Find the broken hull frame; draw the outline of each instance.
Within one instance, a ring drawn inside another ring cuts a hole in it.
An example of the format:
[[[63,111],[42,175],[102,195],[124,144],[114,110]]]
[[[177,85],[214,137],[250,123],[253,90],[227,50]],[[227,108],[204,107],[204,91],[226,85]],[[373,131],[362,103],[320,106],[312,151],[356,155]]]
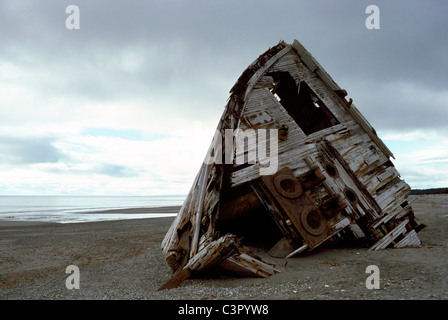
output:
[[[416,234],[424,225],[419,225],[406,198],[410,188],[400,177],[390,159],[393,155],[379,138],[375,131],[350,100],[345,100],[346,92],[339,87],[301,44],[296,39],[292,45],[281,42],[261,55],[243,73],[230,92],[230,97],[217,128],[218,138],[213,140],[210,149],[183,205],[162,242],[163,255],[174,273],[172,279],[159,289],[173,288],[189,276],[217,268],[226,269],[240,275],[266,277],[280,272],[254,255],[245,244],[241,234],[233,233],[231,226],[249,211],[267,214],[279,237],[268,253],[274,256],[290,257],[301,252],[312,250],[330,239],[345,237],[362,241],[372,250],[421,244]],[[237,132],[260,129],[279,129],[278,154],[278,171],[273,175],[260,176],[260,161],[253,164],[236,165],[239,150],[247,156],[257,145],[236,136],[234,147],[222,150],[222,159],[233,159],[232,165],[222,161],[210,161],[213,152],[225,145],[225,129]],[[309,104],[308,109],[298,110],[297,106]],[[256,225],[248,224],[247,229],[257,229]]]

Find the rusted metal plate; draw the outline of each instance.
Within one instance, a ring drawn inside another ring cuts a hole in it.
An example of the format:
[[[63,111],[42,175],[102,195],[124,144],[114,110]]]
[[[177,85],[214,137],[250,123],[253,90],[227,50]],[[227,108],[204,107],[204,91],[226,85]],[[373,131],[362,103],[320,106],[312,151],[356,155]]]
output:
[[[310,249],[317,246],[329,236],[330,227],[324,214],[312,199],[307,195],[306,190],[301,181],[295,177],[292,171],[287,168],[283,168],[275,175],[262,177],[262,180],[278,202],[287,215],[295,229],[298,231]],[[310,170],[309,176],[314,176],[314,181],[321,178]],[[312,185],[313,179],[307,179],[305,185]]]

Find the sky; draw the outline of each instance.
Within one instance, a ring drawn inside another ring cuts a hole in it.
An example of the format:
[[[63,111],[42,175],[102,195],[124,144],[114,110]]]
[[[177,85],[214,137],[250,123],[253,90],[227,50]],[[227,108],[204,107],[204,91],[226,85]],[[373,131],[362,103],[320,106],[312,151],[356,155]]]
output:
[[[20,1],[6,0],[0,2],[0,195],[186,195],[201,165],[229,96],[229,91],[246,67],[262,53],[282,40],[288,43],[298,39],[354,102],[395,156],[393,162],[404,180],[414,189],[448,187],[448,2],[436,0],[370,0],[313,0],[154,0],[142,1],[70,0]],[[365,22],[373,14],[365,9],[372,4],[379,8],[379,29],[368,29]],[[70,4],[79,7],[79,29],[67,27],[66,21],[73,25],[73,11],[65,11]]]

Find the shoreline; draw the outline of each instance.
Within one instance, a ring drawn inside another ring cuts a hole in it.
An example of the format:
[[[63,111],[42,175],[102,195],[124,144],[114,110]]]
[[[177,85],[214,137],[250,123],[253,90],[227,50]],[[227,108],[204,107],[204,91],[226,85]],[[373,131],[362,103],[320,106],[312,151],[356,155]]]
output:
[[[78,213],[91,214],[132,214],[159,213],[163,214],[164,213],[178,213],[181,207],[182,206],[163,206],[159,207],[138,207],[134,208],[116,209],[99,210],[91,211],[80,212]]]
[[[134,218],[136,217],[121,219],[111,219],[101,220],[83,221],[61,222],[42,221],[22,220],[0,220],[0,227],[21,226],[34,226],[46,224],[74,224],[96,222],[131,220],[151,219],[160,218],[164,218],[164,213],[169,217],[173,217],[173,214],[177,214],[182,206],[163,206],[159,207],[137,207],[131,208],[109,209],[104,210],[82,211],[74,213],[74,215],[78,214],[80,215],[84,214],[101,215],[107,214],[108,215],[115,215],[152,214],[159,214],[163,216],[151,217],[144,217]]]

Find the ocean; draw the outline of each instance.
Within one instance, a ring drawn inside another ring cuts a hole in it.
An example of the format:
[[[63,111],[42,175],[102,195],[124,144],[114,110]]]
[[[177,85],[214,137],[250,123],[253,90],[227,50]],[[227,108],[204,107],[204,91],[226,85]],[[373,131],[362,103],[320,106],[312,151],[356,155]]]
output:
[[[69,223],[75,223],[97,221],[149,218],[154,218],[172,216],[176,216],[177,213],[166,213],[162,212],[158,213],[154,208],[172,206],[181,206],[186,196],[26,196],[18,195],[16,196],[0,196],[0,221],[23,221]],[[144,210],[139,210],[140,213],[120,213],[119,210],[113,213],[94,213],[94,212],[106,210],[129,209],[131,208],[152,208],[150,213],[144,213]]]

